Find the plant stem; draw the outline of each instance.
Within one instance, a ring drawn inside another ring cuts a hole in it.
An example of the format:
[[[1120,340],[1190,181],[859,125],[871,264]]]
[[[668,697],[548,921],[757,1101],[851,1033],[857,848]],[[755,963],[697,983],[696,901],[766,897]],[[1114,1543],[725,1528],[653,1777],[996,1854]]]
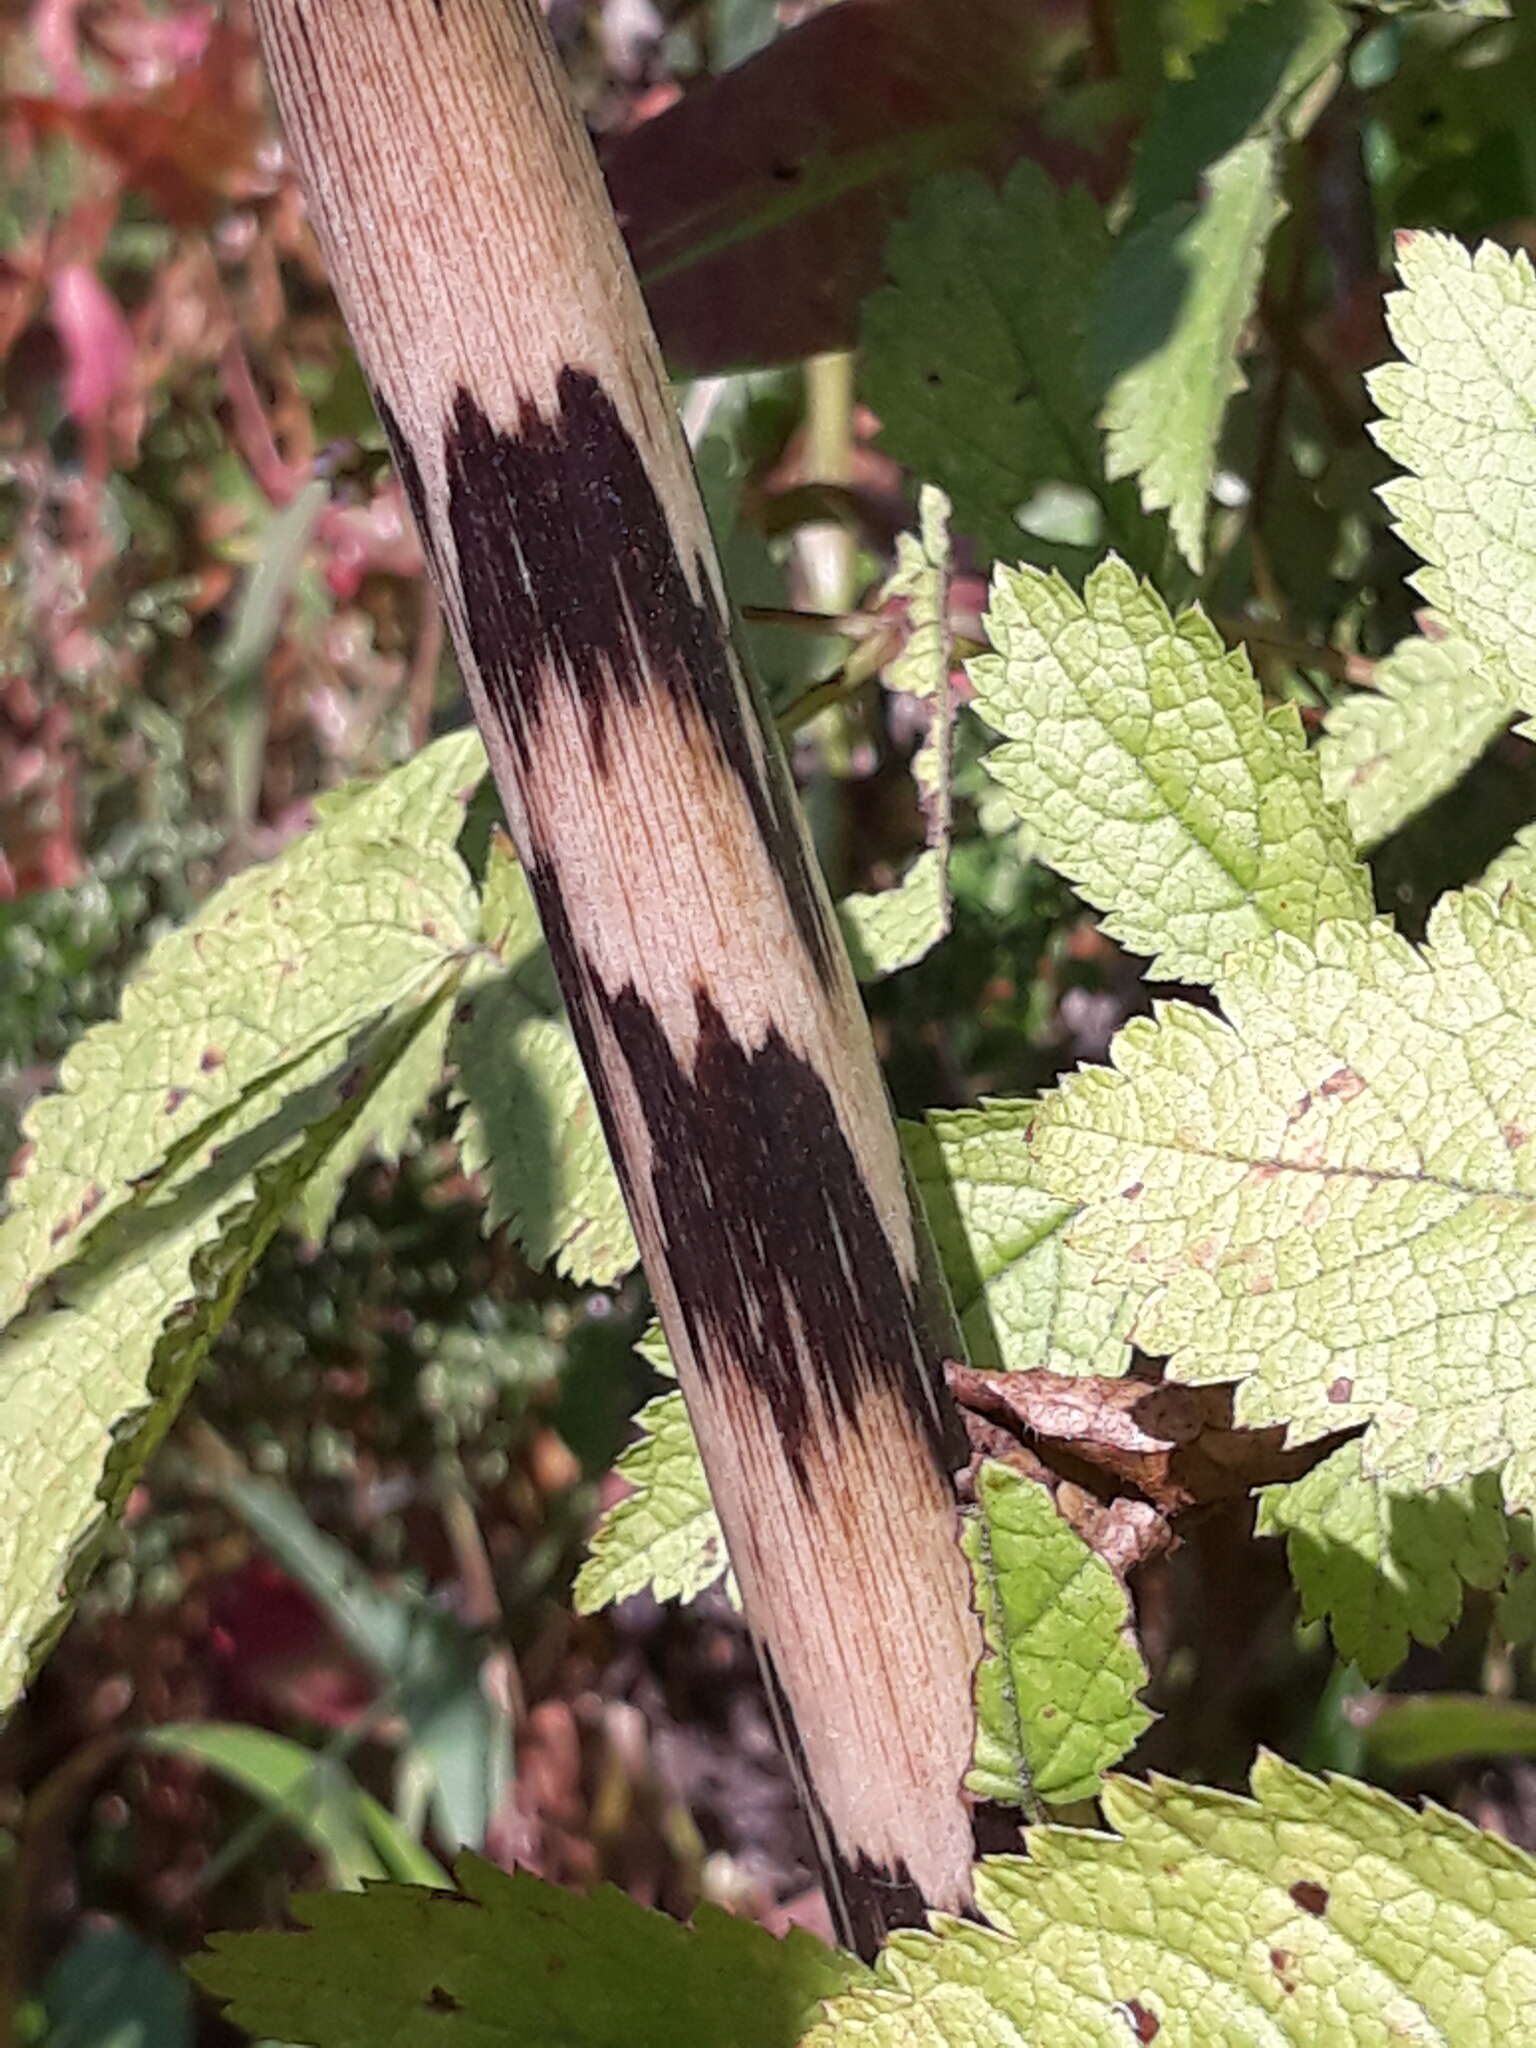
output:
[[[866,1019],[778,748],[731,642],[718,565],[656,344],[607,197],[534,0],[256,0],[261,41],[333,280],[390,435],[616,1162],[843,1938],[871,1954],[889,1928],[969,1905],[975,1840],[963,1781],[971,1760],[979,1631],[957,1533],[956,1472],[968,1455],[941,1369],[956,1347],[951,1309],[907,1177]]]

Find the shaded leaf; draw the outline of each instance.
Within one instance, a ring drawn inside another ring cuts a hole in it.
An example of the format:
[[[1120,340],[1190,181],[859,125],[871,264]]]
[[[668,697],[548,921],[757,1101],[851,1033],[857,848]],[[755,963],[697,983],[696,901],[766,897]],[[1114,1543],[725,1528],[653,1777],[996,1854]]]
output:
[[[1113,335],[1112,368],[1104,380],[1105,471],[1111,478],[1138,477],[1142,507],[1149,513],[1167,510],[1174,542],[1196,573],[1205,567],[1205,519],[1227,400],[1245,384],[1237,363],[1239,345],[1256,301],[1270,235],[1283,214],[1274,144],[1260,136],[1243,143],[1210,167],[1202,200],[1170,210],[1129,235],[1117,248],[1101,289],[1100,329]],[[1144,345],[1133,355],[1133,338],[1140,335]]]
[[[227,1475],[218,1481],[219,1493],[278,1563],[309,1591],[348,1646],[378,1676],[391,1711],[408,1729],[407,1765],[425,1773],[441,1838],[457,1847],[481,1844],[502,1799],[510,1772],[511,1729],[485,1681],[486,1642],[454,1614],[408,1585],[377,1586],[348,1549],[315,1526],[294,1494],[273,1480]]]
[[[1367,1752],[1374,1768],[1386,1772],[1416,1773],[1469,1758],[1536,1757],[1536,1706],[1523,1701],[1444,1692],[1432,1694],[1391,1696],[1378,1702],[1364,1725]]]
[[[1134,1302],[1130,1291],[1102,1285],[1088,1263],[1073,1251],[1067,1231],[1077,1206],[1039,1190],[1028,1143],[1033,1103],[990,1102],[975,1110],[932,1111],[923,1124],[903,1126],[903,1142],[962,1327],[968,1356],[975,1365],[1017,1371],[1043,1366],[1057,1373],[1120,1373],[1129,1362],[1127,1335]]]
[[[46,2048],[189,2048],[194,2038],[191,1990],[175,1964],[126,1926],[86,1924],[53,1964],[42,1986],[41,2001],[47,2024]]]
[[[1464,1585],[1493,1588],[1503,1576],[1509,1547],[1498,1480],[1484,1475],[1423,1493],[1391,1486],[1363,1472],[1360,1442],[1350,1442],[1296,1483],[1268,1489],[1261,1497],[1257,1533],[1286,1537],[1288,1564],[1307,1620],[1326,1619],[1341,1659],[1354,1664],[1368,1681],[1383,1677],[1404,1661],[1411,1640],[1432,1646],[1442,1642],[1461,1615]]]
[[[303,1896],[291,1906],[306,1932],[216,1936],[192,1972],[246,2029],[301,2039],[312,2048],[453,2048],[514,2041],[522,2048],[735,2048],[793,2048],[824,1997],[866,1977],[861,1966],[795,1929],[781,1942],[749,1922],[705,1905],[690,1928],[642,1908],[608,1885],[582,1897],[523,1874],[509,1876],[468,1854],[456,1864],[454,1896],[384,1884],[363,1893]]]
[[[1026,552],[1082,570],[1098,551],[1095,531],[1076,546],[1031,539],[1032,503],[1047,489],[1070,486],[1107,542],[1146,562],[1161,550],[1158,529],[1142,515],[1131,487],[1107,482],[1085,347],[1088,312],[1110,245],[1098,207],[1080,190],[1059,193],[1036,166],[1016,167],[1000,194],[972,173],[941,176],[917,188],[910,214],[892,229],[885,256],[890,282],[866,302],[863,327],[862,392],[883,421],[882,446],[915,473],[941,486],[953,502],[955,524],[989,555],[1013,561]]]

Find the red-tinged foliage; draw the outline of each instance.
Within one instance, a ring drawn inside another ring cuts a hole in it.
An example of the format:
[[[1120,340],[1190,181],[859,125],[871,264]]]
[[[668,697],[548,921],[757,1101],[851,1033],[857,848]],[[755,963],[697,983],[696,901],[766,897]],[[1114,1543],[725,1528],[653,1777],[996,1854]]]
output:
[[[609,185],[668,357],[675,369],[695,374],[800,357],[850,343],[861,299],[880,281],[884,237],[918,178],[943,167],[970,163],[996,175],[1027,154],[1059,180],[1108,190],[1122,166],[1123,137],[1111,138],[1097,154],[1053,131],[1043,104],[1050,52],[1062,35],[1081,23],[1077,0],[1024,9],[1012,0],[842,0],[612,143],[604,159]]]
[[[76,838],[76,799],[68,712],[62,704],[44,705],[25,678],[0,676],[0,902],[38,890],[71,886],[82,879],[85,870]]]
[[[49,282],[49,311],[64,354],[64,403],[69,414],[83,426],[104,422],[114,397],[129,385],[134,371],[135,343],[121,308],[90,264],[69,262],[55,271]]]
[[[125,184],[147,196],[168,219],[182,226],[206,225],[225,202],[248,189],[262,130],[260,93],[253,44],[247,31],[204,17],[201,55],[146,92],[78,102],[69,96],[10,95],[0,110],[35,135],[62,135],[110,160]]]
[[[371,1703],[377,1687],[363,1666],[342,1647],[321,1608],[295,1580],[265,1558],[254,1558],[207,1586],[208,1640],[220,1711],[229,1717],[262,1723],[297,1718],[325,1728],[342,1729],[352,1726]]]

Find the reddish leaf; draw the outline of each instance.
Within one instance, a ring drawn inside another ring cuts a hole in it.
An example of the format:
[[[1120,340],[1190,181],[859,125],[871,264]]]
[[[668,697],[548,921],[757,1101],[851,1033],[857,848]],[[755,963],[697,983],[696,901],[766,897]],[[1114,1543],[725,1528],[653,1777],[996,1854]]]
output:
[[[851,343],[861,299],[880,282],[884,237],[918,177],[964,162],[999,174],[1021,155],[1034,156],[1061,182],[1082,181],[1103,192],[1115,182],[1123,137],[1097,156],[1050,133],[1040,110],[1048,56],[1078,26],[1081,0],[946,0],[842,0],[610,146],[604,168],[665,349],[674,368],[696,374],[754,362],[783,361]]]
[[[140,98],[107,97],[77,105],[64,98],[14,94],[0,103],[0,110],[22,122],[35,134],[62,134],[112,160],[127,183],[149,195],[169,219],[186,226],[207,223],[222,200],[236,191],[253,164],[262,125],[252,40],[227,24],[214,27],[199,60]]]
[[[71,263],[61,266],[49,280],[50,314],[64,354],[64,400],[69,415],[83,426],[104,421],[111,401],[131,380],[135,356],[134,339],[121,309],[90,264]]]
[[[63,704],[44,706],[28,681],[0,674],[0,902],[42,890],[73,886],[85,871],[77,843],[75,770],[70,747],[70,718]]]

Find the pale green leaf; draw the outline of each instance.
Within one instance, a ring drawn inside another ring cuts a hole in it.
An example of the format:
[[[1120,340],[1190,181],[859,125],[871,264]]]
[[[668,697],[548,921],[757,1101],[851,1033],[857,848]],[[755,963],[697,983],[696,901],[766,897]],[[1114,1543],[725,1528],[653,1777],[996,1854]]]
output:
[[[979,714],[1010,741],[986,757],[987,768],[1029,822],[1039,854],[1106,914],[1105,929],[1131,950],[1151,957],[1153,977],[1211,981],[1229,952],[1263,932],[1311,934],[1326,917],[1367,917],[1371,904],[1368,876],[1352,856],[1343,815],[1326,801],[1293,706],[1266,714],[1245,653],[1228,650],[1198,608],[1173,617],[1157,594],[1113,557],[1092,573],[1080,598],[1057,576],[1030,569],[997,571],[985,627],[995,652],[970,663]]]
[[[952,912],[948,872],[953,820],[952,772],[954,709],[951,685],[952,637],[949,622],[949,501],[942,492],[926,484],[920,494],[920,530],[898,536],[896,568],[881,592],[881,601],[906,600],[910,630],[899,654],[884,673],[885,687],[918,697],[932,705],[928,729],[913,758],[912,770],[928,825],[928,845],[894,887],[880,892],[850,894],[839,903],[839,916],[857,977],[868,982],[922,959],[949,930]]]
[[[1373,0],[1378,11],[1387,14],[1432,13],[1452,14],[1465,20],[1489,19],[1501,20],[1510,18],[1510,0]]]
[[[350,1065],[287,1100],[196,1169],[184,1164],[150,1202],[122,1211],[79,1241],[77,1259],[54,1276],[49,1303],[14,1323],[0,1345],[0,1490],[10,1510],[0,1525],[0,1707],[14,1699],[35,1659],[62,1623],[107,1519],[119,1512],[148,1457],[164,1435],[261,1254],[306,1183],[367,1112],[372,1093],[454,983],[446,976],[432,999],[376,1035],[360,1067]]]
[[[1169,209],[1130,233],[1117,249],[1101,289],[1100,328],[1113,338],[1111,361],[1119,366],[1107,379],[1102,418],[1106,434],[1106,468],[1110,478],[1137,477],[1145,511],[1167,511],[1174,540],[1196,573],[1204,569],[1206,516],[1226,402],[1245,383],[1238,367],[1238,349],[1257,297],[1270,235],[1284,212],[1278,195],[1276,145],[1267,137],[1254,137],[1210,166],[1201,199]]]
[[[420,995],[472,942],[473,904],[468,875],[454,849],[465,790],[476,778],[480,742],[456,735],[427,749],[403,769],[350,797],[273,861],[246,871],[222,888],[191,922],[156,944],[124,994],[120,1018],[88,1031],[61,1063],[57,1092],[39,1099],[27,1116],[28,1161],[10,1186],[11,1213],[0,1227],[0,1324],[12,1319],[41,1280],[75,1254],[83,1231],[100,1225],[175,1159],[179,1171],[192,1170],[272,1111],[284,1095],[326,1070],[349,1032]]]
[[[469,994],[454,1025],[450,1050],[458,1069],[459,1143],[466,1171],[484,1174],[488,1186],[487,1227],[507,1223],[534,1264],[554,1263],[558,1271],[581,1284],[611,1285],[636,1264],[638,1253],[598,1113],[540,939],[530,893],[509,846],[499,838],[492,847],[485,903],[485,936],[502,963],[502,971],[479,981]]]
[[[301,1835],[324,1862],[332,1883],[349,1888],[386,1877],[450,1888],[447,1875],[388,1811],[362,1790],[340,1762],[268,1730],[232,1723],[161,1724],[142,1737],[144,1747],[197,1761],[244,1790],[281,1822]]]
[[[488,773],[484,744],[474,726],[466,726],[430,743],[399,768],[377,778],[355,779],[318,795],[311,805],[317,825],[333,840],[350,838],[370,841],[397,836],[423,840],[456,839],[468,807]]]
[[[1102,1774],[1124,1756],[1153,1718],[1136,1698],[1148,1675],[1132,1638],[1129,1597],[1108,1566],[1062,1518],[1045,1487],[1000,1463],[989,1460],[979,1471],[976,1509],[966,1520],[962,1541],[971,1562],[986,1646],[976,1677],[977,1726],[975,1759],[966,1784],[979,1797],[1037,1811],[1039,1803],[1060,1804],[1096,1796]]]
[[[855,974],[860,981],[869,982],[913,964],[931,951],[949,928],[950,910],[945,852],[931,846],[918,855],[895,886],[878,892],[853,892],[840,900],[837,911]]]
[[[1069,486],[1095,514],[1105,540],[1148,566],[1160,547],[1159,531],[1140,511],[1132,488],[1106,480],[1084,343],[1089,304],[1110,245],[1098,207],[1079,189],[1063,194],[1043,170],[1026,160],[1014,170],[1000,194],[976,173],[946,174],[919,186],[910,215],[893,228],[885,250],[889,284],[865,302],[861,374],[864,394],[883,422],[883,445],[907,467],[941,486],[953,501],[955,520],[988,554],[1012,561],[1027,552],[1081,568],[1092,552],[1032,540],[1026,521],[1032,501],[1050,487]]]
[[[929,824],[930,843],[947,853],[952,826],[952,695],[953,635],[948,614],[952,552],[948,525],[952,508],[945,493],[926,483],[919,492],[919,532],[897,536],[895,567],[879,595],[882,605],[903,599],[907,605],[907,635],[898,653],[882,674],[886,688],[918,698],[933,707],[928,729],[912,760],[912,770]]]
[[[1397,1489],[1363,1474],[1359,1441],[1347,1443],[1298,1481],[1262,1491],[1257,1533],[1286,1537],[1289,1567],[1307,1620],[1326,1619],[1340,1656],[1372,1681],[1393,1671],[1407,1655],[1410,1639],[1431,1646],[1440,1643],[1461,1616],[1464,1584],[1490,1589],[1500,1583],[1509,1548],[1498,1481],[1487,1474],[1423,1493]]]
[[[1386,484],[1380,491],[1401,537],[1427,564],[1413,579],[1433,607],[1479,650],[1492,678],[1506,676],[1524,709],[1536,712],[1536,531],[1530,509],[1536,477],[1536,275],[1526,254],[1485,243],[1473,254],[1446,235],[1416,232],[1398,235],[1397,262],[1404,289],[1387,297],[1387,320],[1402,358],[1373,372],[1369,388],[1383,415],[1372,429],[1382,448],[1410,474]]]
[[[1318,751],[1326,795],[1345,808],[1356,847],[1368,851],[1459,781],[1510,720],[1516,705],[1507,682],[1489,672],[1470,641],[1451,635],[1406,639],[1374,667],[1372,689],[1357,691],[1330,707]]]
[[[935,1933],[898,1933],[879,1959],[877,1988],[846,1993],[806,2038],[805,2048],[1019,2048],[1128,2048],[1139,2040],[1179,2048],[1384,2048],[1394,2042],[1497,2048],[1536,2037],[1536,1860],[1437,1808],[1415,1813],[1374,1788],[1341,1779],[1322,1781],[1268,1756],[1254,1768],[1251,1800],[1166,1780],[1109,1782],[1103,1801],[1114,1835],[1045,1827],[1029,1830],[1029,1858],[990,1858],[978,1868],[977,1901],[987,1925],[941,1920]]]
[[[1084,1070],[1039,1106],[1031,1142],[1041,1184],[1085,1205],[1073,1238],[1110,1285],[1132,1287],[1139,1301],[1132,1337],[1188,1383],[1239,1380],[1237,1419],[1250,1426],[1285,1424],[1294,1443],[1367,1422],[1363,1470],[1407,1493],[1502,1469],[1512,1506],[1536,1497],[1536,1131],[1536,904],[1471,891],[1441,899],[1420,952],[1382,924],[1326,924],[1311,947],[1282,935],[1229,959],[1219,989],[1229,1022],[1179,1003],[1127,1026],[1113,1044],[1114,1069]]]
[[[492,2043],[544,2048],[793,2048],[827,1996],[868,1978],[862,1966],[796,1929],[780,1941],[755,1924],[705,1905],[690,1928],[637,1905],[610,1886],[581,1897],[523,1873],[508,1875],[469,1855],[456,1864],[457,1896],[384,1884],[358,1894],[311,1895],[290,1903],[305,1932],[217,1935],[192,1972],[242,2027],[328,2048],[491,2048]]]
[[[633,1347],[637,1355],[659,1375],[672,1380],[676,1379],[676,1371],[665,1336],[658,1320],[652,1320]]]
[[[904,1127],[902,1137],[973,1365],[996,1370],[1046,1369],[1057,1373],[1119,1375],[1129,1362],[1127,1335],[1135,1297],[1129,1288],[1102,1285],[1090,1264],[1071,1247],[1069,1231],[1077,1206],[1041,1192],[1032,1171],[1029,1142],[1033,1103],[989,1102],[977,1109],[931,1112],[923,1125]]]
[[[574,1595],[577,1612],[590,1613],[647,1589],[659,1600],[689,1601],[728,1570],[728,1557],[681,1392],[673,1391],[650,1400],[636,1418],[641,1437],[618,1457],[616,1471],[632,1490],[602,1516],[591,1538],[589,1554],[578,1575]]]

